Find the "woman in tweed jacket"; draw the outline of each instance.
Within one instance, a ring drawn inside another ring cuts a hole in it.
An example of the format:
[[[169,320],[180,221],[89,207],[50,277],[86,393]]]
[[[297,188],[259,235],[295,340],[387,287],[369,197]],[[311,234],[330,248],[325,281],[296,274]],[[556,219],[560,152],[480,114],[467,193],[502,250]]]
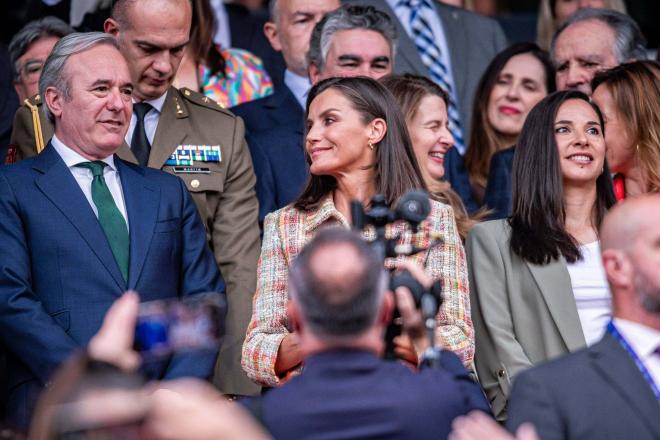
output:
[[[403,117],[391,94],[375,80],[364,78],[333,78],[317,83],[310,92],[307,103],[305,148],[311,175],[305,190],[295,203],[269,215],[265,218],[263,246],[258,268],[258,280],[252,315],[243,349],[242,364],[249,377],[264,386],[275,386],[289,374],[299,372],[302,357],[297,345],[297,336],[288,319],[288,265],[322,226],[349,227],[350,200],[357,199],[367,204],[375,193],[383,194],[389,206],[394,206],[403,194],[413,189],[426,188],[414,155]],[[465,255],[456,227],[453,211],[446,205],[431,199],[431,213],[414,235],[401,225],[393,225],[385,232],[390,236],[400,232],[400,242],[424,248],[439,236],[442,243],[428,252],[422,252],[410,258],[425,266],[425,270],[432,278],[442,280],[443,303],[438,313],[437,342],[446,349],[456,352],[467,367],[471,368],[474,350],[473,328],[470,316],[468,283]]]

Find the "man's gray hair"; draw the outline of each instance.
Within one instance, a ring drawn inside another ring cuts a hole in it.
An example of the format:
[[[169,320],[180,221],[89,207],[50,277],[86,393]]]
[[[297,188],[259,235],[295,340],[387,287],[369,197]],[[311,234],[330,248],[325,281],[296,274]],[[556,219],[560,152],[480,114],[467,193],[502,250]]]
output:
[[[60,91],[66,99],[70,99],[70,89],[69,78],[65,75],[64,71],[67,60],[73,55],[86,51],[98,45],[109,45],[119,50],[119,46],[115,38],[110,34],[99,32],[89,32],[87,33],[76,33],[70,34],[64,37],[54,46],[53,50],[45,62],[39,82],[39,92],[43,99],[45,99],[45,92],[48,87],[53,87]],[[56,123],[54,117],[47,105],[43,105],[43,109],[48,119],[53,123]]]
[[[21,67],[17,64],[19,58],[25,54],[34,43],[43,38],[52,37],[61,38],[74,32],[74,31],[67,23],[56,17],[48,16],[41,19],[35,20],[28,23],[17,33],[13,37],[8,47],[8,50],[11,63],[13,77],[15,81],[19,80]]]
[[[301,252],[293,262],[289,271],[289,289],[292,298],[299,308],[303,321],[316,336],[328,340],[346,339],[361,335],[373,325],[378,316],[386,288],[387,277],[382,262],[371,245],[362,240],[358,233],[338,227],[328,227],[318,232],[316,236]],[[337,246],[348,247],[352,250],[347,253],[351,270],[341,276],[332,276],[319,267],[317,259],[324,251]]]
[[[380,33],[390,45],[392,59],[394,59],[397,41],[396,29],[391,17],[386,13],[371,6],[351,5],[344,5],[338,9],[327,13],[314,27],[310,40],[310,46],[306,59],[307,67],[314,64],[321,73],[324,69],[326,60],[334,34],[339,31],[357,29],[374,31]]]
[[[597,20],[609,26],[615,32],[615,38],[614,53],[617,59],[620,64],[629,61],[646,59],[646,41],[637,24],[632,18],[625,14],[613,10],[605,9],[584,8],[579,10],[565,21],[555,33],[552,39],[551,46],[551,50],[553,61],[555,58],[555,48],[556,42],[560,34],[570,26],[577,23],[589,20]]]

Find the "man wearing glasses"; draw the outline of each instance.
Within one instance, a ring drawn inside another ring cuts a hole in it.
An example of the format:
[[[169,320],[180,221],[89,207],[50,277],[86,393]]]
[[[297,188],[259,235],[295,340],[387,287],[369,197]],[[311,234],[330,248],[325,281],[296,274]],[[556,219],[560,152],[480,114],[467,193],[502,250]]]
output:
[[[66,23],[58,18],[49,16],[29,23],[14,36],[8,48],[13,76],[13,83],[20,103],[30,109],[33,119],[39,120],[40,116],[41,99],[38,93],[38,85],[43,65],[55,44],[63,37],[73,32],[72,28]],[[5,163],[13,163],[16,158],[16,137],[21,138],[24,134],[12,134],[12,139],[7,151]]]
[[[38,93],[38,83],[45,60],[59,39],[74,31],[63,21],[54,17],[46,17],[29,23],[15,35],[9,46],[10,57],[14,75],[14,86],[21,103]]]

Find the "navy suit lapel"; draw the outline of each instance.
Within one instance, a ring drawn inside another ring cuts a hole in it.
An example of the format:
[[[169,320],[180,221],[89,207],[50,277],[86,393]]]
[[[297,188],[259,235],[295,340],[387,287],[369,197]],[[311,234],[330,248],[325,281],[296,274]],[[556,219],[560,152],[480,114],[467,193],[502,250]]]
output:
[[[105,235],[92,209],[71,172],[50,143],[42,153],[35,158],[33,168],[43,174],[35,179],[36,184],[48,199],[54,204],[79,232],[83,239],[97,256],[102,264],[106,268],[121,290],[125,290],[125,283]]]
[[[630,406],[636,409],[636,413],[654,434],[660,432],[660,404],[652,391],[650,386],[645,380],[631,358],[614,338],[607,332],[601,341],[589,350],[592,364],[597,373],[605,377],[606,381],[613,387]]]
[[[263,107],[269,114],[271,119],[276,122],[276,125],[287,125],[292,122],[303,125],[303,113],[304,111],[290,89],[284,83],[273,94],[266,98]]]
[[[116,157],[115,162],[119,173],[129,222],[130,254],[128,289],[135,289],[138,283],[151,242],[159,211],[160,197],[160,189],[145,177],[141,168],[131,167]]]

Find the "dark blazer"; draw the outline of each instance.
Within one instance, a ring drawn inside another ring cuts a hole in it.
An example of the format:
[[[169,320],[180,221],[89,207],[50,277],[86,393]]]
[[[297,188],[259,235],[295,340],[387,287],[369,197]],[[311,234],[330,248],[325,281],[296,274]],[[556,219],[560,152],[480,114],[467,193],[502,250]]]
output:
[[[454,418],[475,409],[490,411],[480,389],[453,353],[444,350],[440,369],[423,369],[417,374],[399,362],[386,362],[370,352],[355,350],[337,350],[316,354],[306,360],[303,373],[265,395],[262,406],[262,422],[275,439],[413,439],[417,440],[446,438],[451,430],[451,423]]]
[[[254,189],[255,179],[242,121],[211,99],[186,88],[179,89],[169,87],[151,148],[148,165],[179,176],[190,192],[206,228],[207,238],[227,285],[228,312],[225,332],[215,377],[216,384],[225,394],[256,395],[260,389],[244,374],[240,365],[241,349],[252,308],[252,299],[256,286],[256,271],[260,250],[258,219],[258,203]],[[11,142],[17,146],[15,158],[20,160],[37,155],[34,116],[40,116],[43,102],[38,94],[27,100],[16,113]],[[221,161],[195,161],[194,168],[182,173],[168,161],[177,148],[187,145],[210,146],[219,145],[221,149]],[[46,118],[40,117],[39,129],[45,145],[53,135],[54,127]],[[138,162],[125,141],[116,154],[121,158],[132,163]]]
[[[463,157],[456,148],[451,148],[446,152],[444,159],[444,167],[445,173],[442,180],[449,182],[452,188],[461,198],[465,207],[469,214],[474,214],[480,207],[473,198],[468,174],[465,165]]]
[[[229,22],[231,43],[231,47],[244,49],[258,56],[263,62],[266,70],[273,81],[274,84],[280,84],[283,79],[283,75],[285,68],[284,60],[280,52],[276,52],[272,47],[264,34],[263,27],[268,18],[266,14],[261,14],[257,12],[252,12],[244,6],[233,4],[226,4],[225,6]]]
[[[447,40],[451,59],[453,77],[456,89],[463,133],[467,144],[474,96],[480,79],[486,68],[495,55],[507,46],[506,38],[500,26],[495,20],[458,8],[444,4],[436,0],[434,6],[441,20]],[[395,22],[398,38],[398,43],[394,67],[395,73],[414,73],[419,75],[428,76],[428,70],[424,64],[415,45],[406,32],[387,2],[383,0],[344,0],[344,3],[355,3],[371,5],[390,14]]]
[[[302,130],[303,124],[303,110],[291,91],[286,85],[282,84],[280,86],[276,86],[273,94],[263,98],[245,103],[231,108],[232,112],[243,119],[248,134],[253,134],[259,131],[270,130],[276,128],[283,128],[288,127],[291,132],[298,129]]]
[[[4,163],[5,157],[9,143],[11,134],[14,115],[19,104],[17,95],[13,83],[12,70],[7,49],[4,45],[0,45],[0,163]]]
[[[256,190],[259,203],[259,220],[261,224],[267,214],[283,207],[296,200],[302,191],[309,175],[308,165],[304,156],[303,135],[302,125],[294,126],[284,126],[255,133],[249,136],[248,140],[257,179]]]
[[[489,218],[493,219],[498,219],[510,217],[512,208],[512,182],[511,178],[512,164],[515,150],[515,146],[497,152],[492,156],[487,184],[484,197],[484,204],[493,211]]]
[[[130,238],[130,261],[128,283],[123,279],[103,231],[91,207],[65,163],[49,143],[42,154],[14,165],[0,168],[0,237],[3,249],[0,259],[0,337],[8,350],[9,415],[20,424],[27,423],[35,395],[49,380],[52,373],[74,350],[85,345],[100,327],[104,314],[113,302],[127,289],[138,290],[142,301],[183,296],[210,291],[224,291],[224,285],[211,252],[206,244],[204,229],[196,208],[182,180],[163,172],[130,164],[115,156],[127,212]],[[183,376],[208,377],[212,374],[217,352],[202,354],[180,354],[167,362],[149,366],[151,378],[173,378]]]
[[[521,373],[514,382],[507,425],[513,432],[523,422],[532,422],[542,440],[563,440],[580,439],[609,440],[622,439],[651,440],[660,438],[660,403],[632,359],[615,339],[608,332],[601,341],[591,347]]]

